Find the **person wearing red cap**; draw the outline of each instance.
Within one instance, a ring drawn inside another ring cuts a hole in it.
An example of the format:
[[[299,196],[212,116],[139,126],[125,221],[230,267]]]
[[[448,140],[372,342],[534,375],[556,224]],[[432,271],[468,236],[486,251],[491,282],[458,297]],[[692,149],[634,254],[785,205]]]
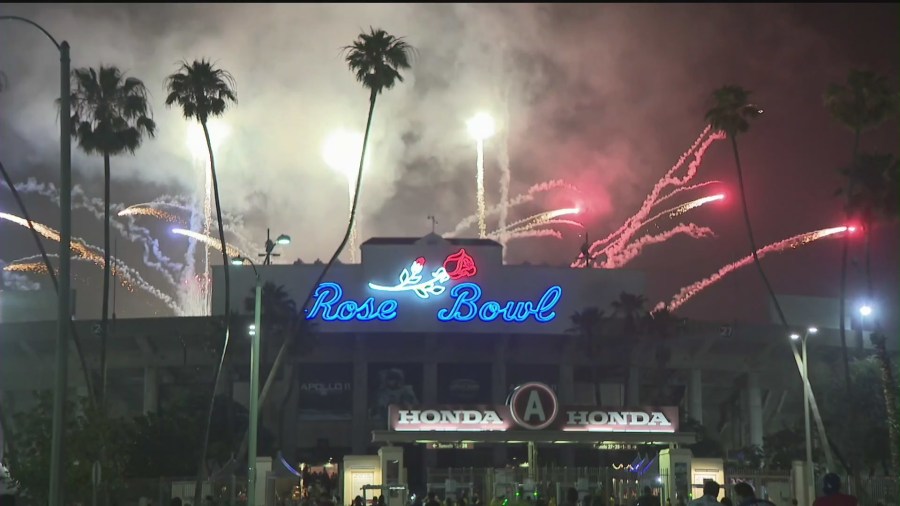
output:
[[[823,491],[825,495],[815,500],[812,506],[859,506],[858,498],[850,495],[840,492],[841,484],[840,478],[835,473],[829,473],[824,476],[823,483]]]

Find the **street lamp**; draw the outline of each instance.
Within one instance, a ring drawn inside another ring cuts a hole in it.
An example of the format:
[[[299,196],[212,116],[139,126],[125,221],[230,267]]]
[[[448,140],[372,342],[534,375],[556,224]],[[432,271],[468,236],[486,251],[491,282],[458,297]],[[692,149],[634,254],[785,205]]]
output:
[[[477,153],[476,168],[477,206],[479,233],[480,238],[486,238],[485,207],[484,172],[484,141],[494,135],[496,127],[493,118],[486,113],[482,112],[477,114],[467,121],[467,128],[471,136],[476,142],[476,149]]]
[[[264,257],[263,265],[271,265],[271,257],[278,257],[281,255],[273,252],[276,245],[285,245],[290,244],[291,240],[290,236],[283,234],[279,235],[273,242],[270,235],[270,229],[267,229],[267,238],[265,244],[265,253],[258,254],[259,257]],[[242,265],[242,263],[238,263],[237,265]],[[234,264],[234,260],[232,260],[232,264]]]
[[[59,506],[63,505],[63,429],[65,425],[65,404],[67,384],[68,346],[70,316],[71,204],[71,142],[70,67],[69,44],[65,41],[59,42],[44,28],[32,20],[17,16],[3,15],[0,19],[23,22],[40,30],[58,49],[60,56],[60,185],[59,197],[60,219],[59,263],[59,276],[57,318],[56,365],[51,443],[51,460],[49,486],[49,506]]]
[[[262,287],[261,279],[255,264],[249,258],[241,257],[236,257],[231,260],[232,265],[241,266],[248,264],[252,267],[256,278],[255,293],[254,322],[250,329],[251,343],[251,365],[249,395],[249,430],[248,453],[248,473],[247,506],[255,506],[257,472],[256,468],[257,450],[257,441],[259,410],[258,402],[259,398],[259,373],[261,328],[261,309]]]
[[[817,334],[818,328],[810,325],[802,337],[797,333],[791,333],[790,338],[794,341],[801,340],[801,362],[802,364],[801,373],[803,384],[804,424],[805,432],[806,458],[806,484],[807,504],[814,496],[814,491],[815,481],[812,460],[811,433],[810,420],[810,400],[809,396],[811,387],[809,383],[808,371],[807,341],[809,336]]]
[[[866,317],[870,316],[873,312],[873,310],[871,306],[867,304],[864,304],[859,307],[859,312],[861,316]]]

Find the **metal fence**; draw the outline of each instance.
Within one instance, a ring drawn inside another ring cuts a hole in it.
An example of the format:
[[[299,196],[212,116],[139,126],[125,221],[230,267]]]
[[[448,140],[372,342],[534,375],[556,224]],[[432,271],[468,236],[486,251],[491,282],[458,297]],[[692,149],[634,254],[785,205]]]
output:
[[[726,467],[725,472],[725,495],[734,498],[733,488],[736,484],[742,482],[748,483],[754,487],[757,496],[768,500],[779,506],[790,506],[794,495],[794,483],[791,470],[743,468],[732,468]]]
[[[581,497],[590,496],[601,498],[600,504],[628,504],[637,497],[644,485],[658,490],[664,488],[664,482],[658,480],[658,465],[641,474],[624,469],[617,469],[593,467],[554,467],[538,467],[532,472],[527,468],[517,467],[499,468],[431,468],[427,470],[427,480],[429,491],[434,491],[440,498],[457,497],[465,490],[471,495],[477,493],[488,503],[494,497],[505,496],[512,501],[519,493],[532,494],[543,499],[556,498],[557,505],[563,503],[567,489],[575,488]]]

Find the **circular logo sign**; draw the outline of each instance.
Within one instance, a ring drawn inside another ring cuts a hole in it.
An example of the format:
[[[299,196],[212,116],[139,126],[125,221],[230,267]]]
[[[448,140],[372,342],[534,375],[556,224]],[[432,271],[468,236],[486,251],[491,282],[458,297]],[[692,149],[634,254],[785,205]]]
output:
[[[542,383],[533,382],[518,386],[513,392],[510,398],[509,405],[512,418],[520,427],[531,430],[539,430],[547,428],[555,421],[559,409],[557,396],[550,387]]]

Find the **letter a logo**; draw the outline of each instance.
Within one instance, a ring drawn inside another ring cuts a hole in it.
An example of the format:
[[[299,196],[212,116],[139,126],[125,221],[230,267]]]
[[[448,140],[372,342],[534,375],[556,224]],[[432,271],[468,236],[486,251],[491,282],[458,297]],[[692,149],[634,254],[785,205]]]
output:
[[[531,390],[528,399],[523,419],[530,422],[533,416],[537,416],[540,422],[545,422],[546,418],[539,394],[537,390]]]
[[[530,430],[539,430],[547,428],[555,422],[559,409],[557,397],[551,388],[541,383],[527,383],[516,388],[509,399],[510,412],[514,422],[522,428]]]

